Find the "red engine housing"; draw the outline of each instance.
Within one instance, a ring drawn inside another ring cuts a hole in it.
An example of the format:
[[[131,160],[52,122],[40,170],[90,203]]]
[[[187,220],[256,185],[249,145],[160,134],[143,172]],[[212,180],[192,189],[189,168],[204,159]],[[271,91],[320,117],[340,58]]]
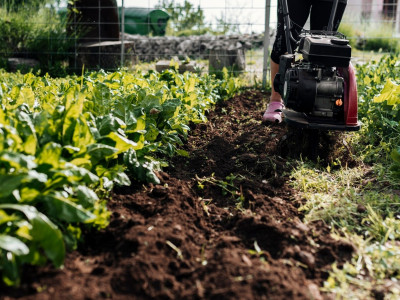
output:
[[[344,119],[346,126],[351,126],[360,127],[358,120],[358,102],[357,85],[355,73],[355,70],[352,64],[350,63],[348,68],[343,68],[339,70],[345,80],[344,86],[345,84],[344,105]]]

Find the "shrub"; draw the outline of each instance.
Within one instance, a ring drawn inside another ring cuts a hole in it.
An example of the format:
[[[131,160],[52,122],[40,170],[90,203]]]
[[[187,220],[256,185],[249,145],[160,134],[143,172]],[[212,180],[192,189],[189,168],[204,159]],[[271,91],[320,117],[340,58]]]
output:
[[[74,41],[67,37],[66,28],[65,24],[66,20],[59,16],[54,9],[48,8],[42,8],[38,10],[31,10],[27,7],[22,7],[16,11],[8,11],[4,8],[0,8],[0,53],[3,59],[0,63],[0,67],[6,67],[6,58],[13,56],[18,57],[28,57],[37,59],[40,63],[40,68],[43,73],[48,72],[53,75],[65,75],[65,70],[64,63],[67,59],[70,46]]]
[[[367,28],[364,36],[359,43],[358,48],[362,50],[390,52],[390,53],[397,52],[399,48],[399,41],[393,35],[394,30],[392,24],[387,24],[383,23],[378,26],[374,26],[370,24]]]
[[[34,25],[34,20],[27,22],[29,16],[28,11],[20,12],[19,13],[13,12],[8,12],[4,9],[0,9],[0,52],[2,55],[7,57],[14,54],[20,54],[26,51],[29,40],[33,38],[32,34],[34,31],[35,23]]]
[[[360,147],[368,160],[372,160],[376,162],[382,162],[389,158],[390,152],[400,144],[400,97],[400,89],[398,88],[400,70],[399,57],[396,55],[386,55],[378,61],[372,61],[366,64],[357,66],[357,76],[359,96],[359,117],[362,122],[361,137]]]
[[[364,30],[360,31],[351,21],[344,20],[339,27],[338,31],[344,34],[349,40],[352,47],[360,50],[375,51],[380,51],[394,53],[398,52],[400,45],[398,39],[393,36],[394,29],[393,28],[392,23],[382,23],[378,25],[374,24],[373,25],[369,24],[365,26],[363,25]]]
[[[42,72],[48,72],[53,75],[65,75],[66,71],[66,62],[70,54],[72,45],[75,43],[74,37],[68,36],[66,30],[66,17],[61,17],[53,10],[48,9],[39,12],[37,17],[39,22],[34,30],[36,38],[31,40],[28,46],[28,50],[35,58],[39,60]]]

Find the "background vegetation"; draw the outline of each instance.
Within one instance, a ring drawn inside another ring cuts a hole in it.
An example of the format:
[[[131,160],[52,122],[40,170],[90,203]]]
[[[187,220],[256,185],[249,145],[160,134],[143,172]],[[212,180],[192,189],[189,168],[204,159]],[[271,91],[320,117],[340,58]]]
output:
[[[183,4],[176,3],[174,0],[163,0],[155,7],[165,9],[169,13],[170,17],[167,27],[167,35],[178,35],[176,36],[185,35],[197,35],[206,33],[210,30],[207,27],[206,29],[204,12],[199,6],[195,7],[189,0],[185,0]]]
[[[392,53],[397,53],[400,49],[399,41],[393,34],[394,29],[393,28],[394,24],[392,22],[375,24],[372,25],[365,21],[361,28],[354,25],[354,23],[350,21],[346,22],[346,20],[339,26],[339,31],[345,35],[350,41],[351,46],[355,49],[366,51],[370,51]]]
[[[40,64],[36,71],[41,70],[42,74],[49,73],[55,76],[61,76],[66,75],[66,63],[68,59],[71,45],[75,42],[66,34],[66,19],[61,17],[53,6],[44,7],[45,1],[39,1],[31,6],[32,3],[21,2],[20,6],[15,6],[14,2],[10,2],[15,8],[11,9],[6,5],[0,7],[0,52],[3,56],[0,60],[0,67],[7,68],[7,58],[12,57],[33,58],[38,60]]]
[[[32,1],[16,0],[2,0],[0,4],[0,51],[1,55],[0,62],[0,67],[7,68],[7,57],[26,57],[38,59],[41,65],[34,72],[40,71],[44,74],[48,73],[54,76],[65,76],[68,72],[68,61],[71,54],[70,50],[75,41],[74,37],[67,36],[65,15],[58,14],[56,9],[58,1],[54,0],[36,0]],[[178,4],[175,0],[161,0],[156,7],[164,8],[171,16],[167,30],[168,35],[183,36],[205,34],[225,34],[241,32],[236,22],[229,22],[229,16],[222,16],[216,19],[214,24],[206,24],[204,12],[200,6],[195,6],[188,0]],[[399,48],[398,40],[393,38],[391,25],[382,25],[375,27],[365,24],[363,33],[350,22],[343,22],[339,30],[349,37],[351,43],[354,48],[362,50],[396,53]]]
[[[19,11],[27,8],[31,10],[33,9],[36,10],[40,9],[42,7],[47,4],[51,4],[56,2],[58,3],[61,1],[55,0],[1,0],[0,3],[0,7],[7,9],[9,11]]]

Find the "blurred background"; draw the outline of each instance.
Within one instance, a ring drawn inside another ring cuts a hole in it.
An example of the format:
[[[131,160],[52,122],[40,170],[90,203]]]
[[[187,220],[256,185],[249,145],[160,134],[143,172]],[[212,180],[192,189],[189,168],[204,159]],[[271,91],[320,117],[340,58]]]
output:
[[[155,68],[160,60],[190,61],[195,62],[196,71],[205,72],[227,66],[232,72],[244,74],[256,83],[268,76],[269,51],[274,39],[276,24],[277,0],[84,0],[67,1],[49,0],[1,0],[0,5],[0,67],[13,71],[33,70],[40,73],[48,73],[53,76],[61,76],[68,73],[81,73],[83,68],[112,70],[121,67],[134,67],[140,65]],[[353,63],[362,63],[381,56],[386,53],[397,53],[400,48],[399,40],[400,32],[400,9],[399,0],[349,0],[339,31],[346,35],[352,46]]]

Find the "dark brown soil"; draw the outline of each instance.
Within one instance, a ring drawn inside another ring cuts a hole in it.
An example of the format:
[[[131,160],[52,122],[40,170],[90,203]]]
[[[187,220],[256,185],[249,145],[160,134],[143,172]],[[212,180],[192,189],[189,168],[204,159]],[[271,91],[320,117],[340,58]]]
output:
[[[268,95],[255,91],[248,91],[220,105],[209,116],[209,123],[192,125],[192,131],[185,148],[189,153],[189,158],[181,157],[174,158],[169,168],[159,174],[162,183],[158,185],[136,185],[114,191],[109,206],[112,213],[110,226],[105,230],[86,233],[85,242],[78,250],[68,254],[63,269],[56,270],[49,266],[41,269],[29,268],[25,270],[23,283],[19,289],[1,288],[0,299],[202,299],[322,299],[330,297],[318,291],[327,277],[331,264],[335,261],[340,265],[350,258],[354,249],[352,245],[332,238],[329,233],[330,229],[322,222],[305,225],[297,208],[302,200],[288,184],[288,165],[286,156],[293,152],[285,141],[291,138],[285,125],[261,125],[261,115]]]

